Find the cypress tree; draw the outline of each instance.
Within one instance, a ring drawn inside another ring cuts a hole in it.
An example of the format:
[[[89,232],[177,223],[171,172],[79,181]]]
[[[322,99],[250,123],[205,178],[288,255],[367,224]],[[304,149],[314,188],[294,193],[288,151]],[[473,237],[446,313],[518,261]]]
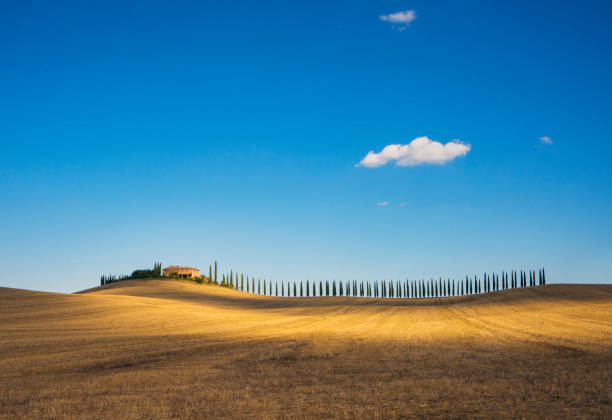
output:
[[[323,296],[323,285],[322,281],[320,281],[319,290],[319,296]]]
[[[209,272],[208,281],[209,283],[213,281],[212,274],[212,266],[213,265],[209,264]]]
[[[310,288],[309,285],[309,280],[307,280],[306,285],[306,296],[309,297]]]
[[[529,270],[529,274],[528,285],[530,288],[532,285],[532,272],[533,271]]]
[[[514,273],[514,283],[513,288],[518,288],[519,286],[519,273],[520,272],[516,271]]]
[[[545,271],[543,267],[542,270],[542,284],[545,285],[546,285],[546,280]]]
[[[218,284],[217,269],[217,261],[215,261],[214,266],[214,283],[217,284]]]

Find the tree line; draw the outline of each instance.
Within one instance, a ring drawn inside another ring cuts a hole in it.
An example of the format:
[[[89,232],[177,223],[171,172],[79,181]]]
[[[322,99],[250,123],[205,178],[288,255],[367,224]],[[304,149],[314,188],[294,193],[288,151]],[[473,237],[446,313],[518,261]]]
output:
[[[479,294],[509,289],[542,286],[546,284],[546,274],[544,268],[537,270],[503,272],[499,273],[484,273],[482,277],[474,276],[467,276],[461,279],[437,279],[374,281],[325,281],[273,282],[247,275],[235,273],[232,269],[229,273],[218,274],[218,266],[216,262],[209,266],[209,275],[207,279],[209,283],[216,284],[244,292],[268,296],[289,297],[337,296],[356,297],[391,298],[436,298]]]
[[[541,286],[546,284],[546,274],[544,269],[523,271],[513,270],[509,272],[493,273],[484,273],[481,278],[476,275],[458,279],[437,279],[373,281],[328,281],[274,282],[252,276],[237,273],[232,270],[220,274],[217,261],[209,265],[208,275],[192,279],[200,284],[204,282],[234,289],[243,292],[267,296],[290,297],[336,296],[381,298],[436,298],[479,294],[517,288]],[[140,269],[133,271],[131,275],[101,275],[101,285],[129,279],[162,278],[161,263],[155,263],[153,269]]]
[[[162,264],[159,262],[155,262],[153,269],[138,269],[133,271],[131,275],[119,275],[111,274],[101,275],[100,280],[100,285],[103,286],[107,284],[119,281],[133,279],[153,279],[162,277]]]

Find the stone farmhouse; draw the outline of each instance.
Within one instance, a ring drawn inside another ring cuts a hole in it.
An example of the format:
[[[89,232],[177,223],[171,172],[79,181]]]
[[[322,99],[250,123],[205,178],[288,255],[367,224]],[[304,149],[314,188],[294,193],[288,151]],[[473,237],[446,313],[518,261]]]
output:
[[[200,270],[191,267],[179,266],[170,266],[163,269],[163,277],[171,277],[175,275],[179,278],[193,278],[200,277]]]

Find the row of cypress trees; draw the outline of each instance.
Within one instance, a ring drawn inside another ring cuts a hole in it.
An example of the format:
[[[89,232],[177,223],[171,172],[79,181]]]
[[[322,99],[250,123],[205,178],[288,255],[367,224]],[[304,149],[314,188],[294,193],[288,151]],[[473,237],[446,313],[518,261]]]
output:
[[[390,281],[373,282],[367,281],[325,281],[313,282],[309,280],[297,282],[273,282],[247,275],[235,273],[231,271],[218,277],[218,267],[215,261],[213,273],[213,266],[209,266],[209,282],[232,288],[244,292],[270,296],[295,297],[328,296],[368,297],[383,298],[435,298],[479,294],[517,288],[541,286],[546,284],[546,276],[544,268],[537,270],[503,272],[499,274],[490,274],[486,273],[481,277],[475,276],[457,280],[445,279]]]
[[[119,281],[125,280],[130,278],[130,276],[126,275],[105,274],[107,275],[101,275],[100,280],[100,285],[103,286],[106,284],[108,284]]]
[[[103,286],[106,284],[129,279],[162,278],[162,262],[155,262],[153,269],[138,269],[133,271],[131,275],[117,275],[113,274],[101,275],[100,280],[100,285]]]

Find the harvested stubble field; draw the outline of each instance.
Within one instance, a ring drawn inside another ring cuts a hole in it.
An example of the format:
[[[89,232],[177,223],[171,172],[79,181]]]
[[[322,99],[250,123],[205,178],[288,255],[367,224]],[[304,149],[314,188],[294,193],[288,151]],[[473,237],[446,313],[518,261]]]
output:
[[[249,295],[224,288],[181,281],[124,281],[76,295],[69,295],[0,288],[0,418],[358,418],[467,417],[612,418],[612,285],[553,285],[460,298],[409,300],[391,300],[344,298],[280,298]]]

